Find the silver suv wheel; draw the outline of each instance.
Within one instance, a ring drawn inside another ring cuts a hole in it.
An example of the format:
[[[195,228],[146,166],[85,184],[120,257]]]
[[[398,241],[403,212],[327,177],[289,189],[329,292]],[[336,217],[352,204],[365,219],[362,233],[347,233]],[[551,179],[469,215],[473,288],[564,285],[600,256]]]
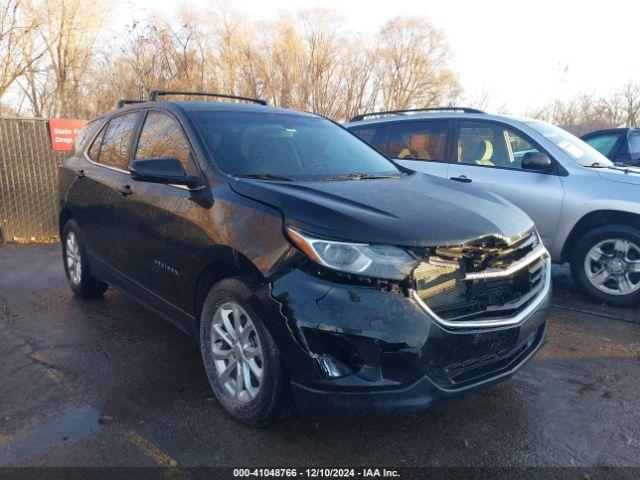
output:
[[[591,284],[602,292],[613,295],[628,295],[640,290],[640,247],[632,241],[624,239],[608,239],[599,242],[591,248],[585,258],[584,267],[587,278]]]
[[[234,302],[228,301],[219,306],[214,315],[211,330],[211,353],[214,363],[216,373],[225,393],[242,403],[246,403],[256,398],[260,390],[263,376],[263,354],[259,339],[253,322],[245,310],[239,305]]]
[[[82,262],[79,244],[76,235],[72,230],[67,234],[66,240],[65,253],[68,270],[71,281],[76,285],[80,285],[82,278]]]

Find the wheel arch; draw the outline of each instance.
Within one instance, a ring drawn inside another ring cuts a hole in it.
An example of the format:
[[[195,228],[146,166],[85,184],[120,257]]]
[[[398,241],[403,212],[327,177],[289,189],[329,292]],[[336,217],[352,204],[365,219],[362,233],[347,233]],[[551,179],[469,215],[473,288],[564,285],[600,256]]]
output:
[[[59,218],[59,234],[62,239],[62,233],[65,225],[70,219],[74,218],[72,213],[70,209],[66,208],[64,208],[60,211]]]
[[[244,255],[238,251],[226,246],[219,246],[210,250],[200,258],[199,264],[204,266],[198,270],[193,286],[192,310],[196,321],[195,327],[197,332],[199,327],[201,311],[208,293],[213,285],[224,278],[239,276],[243,276],[259,284],[265,279],[258,267]]]
[[[599,227],[610,225],[622,225],[640,228],[640,214],[614,210],[597,210],[589,213],[583,216],[574,226],[568,236],[562,248],[561,261],[565,262],[569,260],[570,253],[582,236],[589,231]]]

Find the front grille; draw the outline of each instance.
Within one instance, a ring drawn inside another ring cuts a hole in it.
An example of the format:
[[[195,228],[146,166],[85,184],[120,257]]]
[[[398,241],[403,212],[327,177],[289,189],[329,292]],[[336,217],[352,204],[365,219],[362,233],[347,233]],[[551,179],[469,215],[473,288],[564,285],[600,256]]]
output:
[[[493,340],[497,347],[494,351],[474,357],[456,361],[445,366],[438,365],[430,375],[431,379],[443,388],[459,388],[485,380],[498,374],[509,370],[526,358],[541,343],[545,330],[545,325],[542,325],[515,346],[500,345],[501,342]]]
[[[479,318],[512,315],[526,306],[544,286],[546,262],[542,256],[536,256],[542,247],[538,236],[534,231],[511,242],[491,237],[486,237],[459,247],[436,248],[422,254],[423,261],[414,271],[417,297],[443,320],[458,322]],[[523,266],[510,272],[511,267],[521,265]]]

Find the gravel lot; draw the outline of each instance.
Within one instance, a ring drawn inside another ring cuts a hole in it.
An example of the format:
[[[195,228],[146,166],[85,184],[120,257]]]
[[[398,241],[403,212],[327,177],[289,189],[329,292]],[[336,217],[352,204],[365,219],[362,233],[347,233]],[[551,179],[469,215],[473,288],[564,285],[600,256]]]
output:
[[[102,300],[82,301],[73,297],[65,282],[59,245],[0,246],[0,465],[37,466],[141,466],[172,465],[176,470],[189,466],[332,466],[347,465],[410,466],[578,466],[583,467],[640,466],[640,309],[616,309],[594,304],[577,292],[565,267],[554,270],[555,295],[547,343],[536,357],[511,380],[484,391],[441,404],[421,414],[395,418],[373,418],[355,423],[307,423],[295,417],[268,429],[255,430],[240,425],[227,416],[212,398],[197,347],[188,337],[117,290],[110,289]]]

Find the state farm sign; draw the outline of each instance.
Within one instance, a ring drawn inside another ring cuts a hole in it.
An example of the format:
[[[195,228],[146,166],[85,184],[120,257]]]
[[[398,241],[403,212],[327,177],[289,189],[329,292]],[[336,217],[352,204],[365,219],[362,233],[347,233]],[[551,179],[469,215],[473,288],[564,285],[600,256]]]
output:
[[[71,119],[49,119],[49,126],[52,149],[58,151],[68,151],[73,150],[76,136],[87,122],[87,120]]]

